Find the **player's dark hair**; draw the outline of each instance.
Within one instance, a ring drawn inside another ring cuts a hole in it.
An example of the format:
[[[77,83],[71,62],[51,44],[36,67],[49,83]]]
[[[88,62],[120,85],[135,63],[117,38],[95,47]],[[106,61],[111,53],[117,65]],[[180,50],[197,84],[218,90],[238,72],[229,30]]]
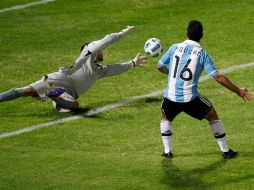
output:
[[[85,46],[86,46],[91,42],[86,42],[88,43],[83,44],[80,49],[80,52],[82,52],[82,50],[83,50]]]
[[[189,22],[187,30],[187,37],[191,40],[198,42],[199,42],[202,37],[203,37],[203,27],[201,22],[196,20],[193,20]]]

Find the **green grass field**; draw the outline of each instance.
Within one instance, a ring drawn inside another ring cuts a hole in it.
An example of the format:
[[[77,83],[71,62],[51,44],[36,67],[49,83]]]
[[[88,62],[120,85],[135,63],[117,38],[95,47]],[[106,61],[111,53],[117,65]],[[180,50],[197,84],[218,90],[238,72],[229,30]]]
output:
[[[0,190],[11,190],[68,189],[72,190],[89,189],[114,189],[185,190],[252,190],[254,186],[254,143],[252,135],[254,134],[253,101],[246,103],[211,79],[200,83],[199,88],[200,92],[212,101],[226,128],[229,146],[239,151],[239,157],[231,160],[222,159],[217,144],[212,135],[206,121],[199,122],[182,113],[174,122],[174,157],[171,161],[160,156],[163,150],[159,125],[161,115],[160,110],[161,96],[143,99],[112,110],[101,113],[93,117],[89,117],[10,137],[0,139]],[[135,25],[135,32],[104,50],[104,64],[122,62],[133,59],[138,51],[143,53],[144,42],[151,37],[160,38],[167,50],[171,44],[185,40],[186,24],[192,19],[202,20],[204,27],[204,38],[200,44],[210,53],[219,69],[254,61],[254,24],[253,20],[254,8],[253,0],[238,1],[228,0],[209,0],[205,1],[197,0],[163,0],[157,1],[143,0],[74,0],[70,1],[58,0],[54,2],[18,10],[0,13],[0,93],[15,87],[23,87],[39,79],[45,74],[56,71],[60,66],[71,66],[79,53],[80,46],[85,42],[101,38],[108,33],[119,31],[127,25]],[[114,103],[135,96],[145,94],[165,88],[167,78],[156,70],[155,66],[159,58],[152,58],[144,69],[133,69],[122,75],[100,80],[91,90],[78,99],[82,107],[95,108]],[[49,102],[42,102],[29,98],[23,98],[17,100],[0,104],[0,134],[71,116],[70,113],[56,113]],[[227,74],[229,78],[239,86],[254,89],[254,66]],[[6,8],[31,2],[33,0],[0,0],[0,10]]]

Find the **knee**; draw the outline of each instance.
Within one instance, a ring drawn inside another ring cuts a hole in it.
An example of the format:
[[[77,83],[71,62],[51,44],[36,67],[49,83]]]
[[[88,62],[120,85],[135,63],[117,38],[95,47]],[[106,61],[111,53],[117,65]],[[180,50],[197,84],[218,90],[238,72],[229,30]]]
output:
[[[24,95],[29,96],[37,96],[38,94],[37,93],[33,88],[29,87],[24,87],[23,90]]]
[[[210,123],[215,120],[218,120],[219,119],[217,114],[214,108],[212,106],[212,109],[210,111],[205,117],[208,121]]]

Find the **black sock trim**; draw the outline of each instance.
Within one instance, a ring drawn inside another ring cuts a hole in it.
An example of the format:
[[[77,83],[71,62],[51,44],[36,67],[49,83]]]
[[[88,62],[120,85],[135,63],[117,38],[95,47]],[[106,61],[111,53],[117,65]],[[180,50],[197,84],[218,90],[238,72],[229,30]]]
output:
[[[217,139],[222,138],[226,136],[225,132],[224,134],[219,135],[215,136],[213,136]]]
[[[164,133],[161,133],[162,136],[172,136],[172,133],[166,133],[168,134]]]
[[[132,60],[131,62],[133,63],[133,67],[136,67],[136,65],[135,61]]]

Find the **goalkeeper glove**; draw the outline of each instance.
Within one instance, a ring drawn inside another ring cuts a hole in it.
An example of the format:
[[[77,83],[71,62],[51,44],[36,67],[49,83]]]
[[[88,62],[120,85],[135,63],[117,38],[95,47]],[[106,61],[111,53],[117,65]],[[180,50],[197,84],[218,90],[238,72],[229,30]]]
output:
[[[135,58],[131,61],[133,63],[133,67],[143,67],[147,61],[147,57],[139,55],[141,54],[139,53],[138,53]]]
[[[124,36],[133,31],[134,30],[134,26],[126,26],[126,28],[121,31],[123,33],[123,37]]]

